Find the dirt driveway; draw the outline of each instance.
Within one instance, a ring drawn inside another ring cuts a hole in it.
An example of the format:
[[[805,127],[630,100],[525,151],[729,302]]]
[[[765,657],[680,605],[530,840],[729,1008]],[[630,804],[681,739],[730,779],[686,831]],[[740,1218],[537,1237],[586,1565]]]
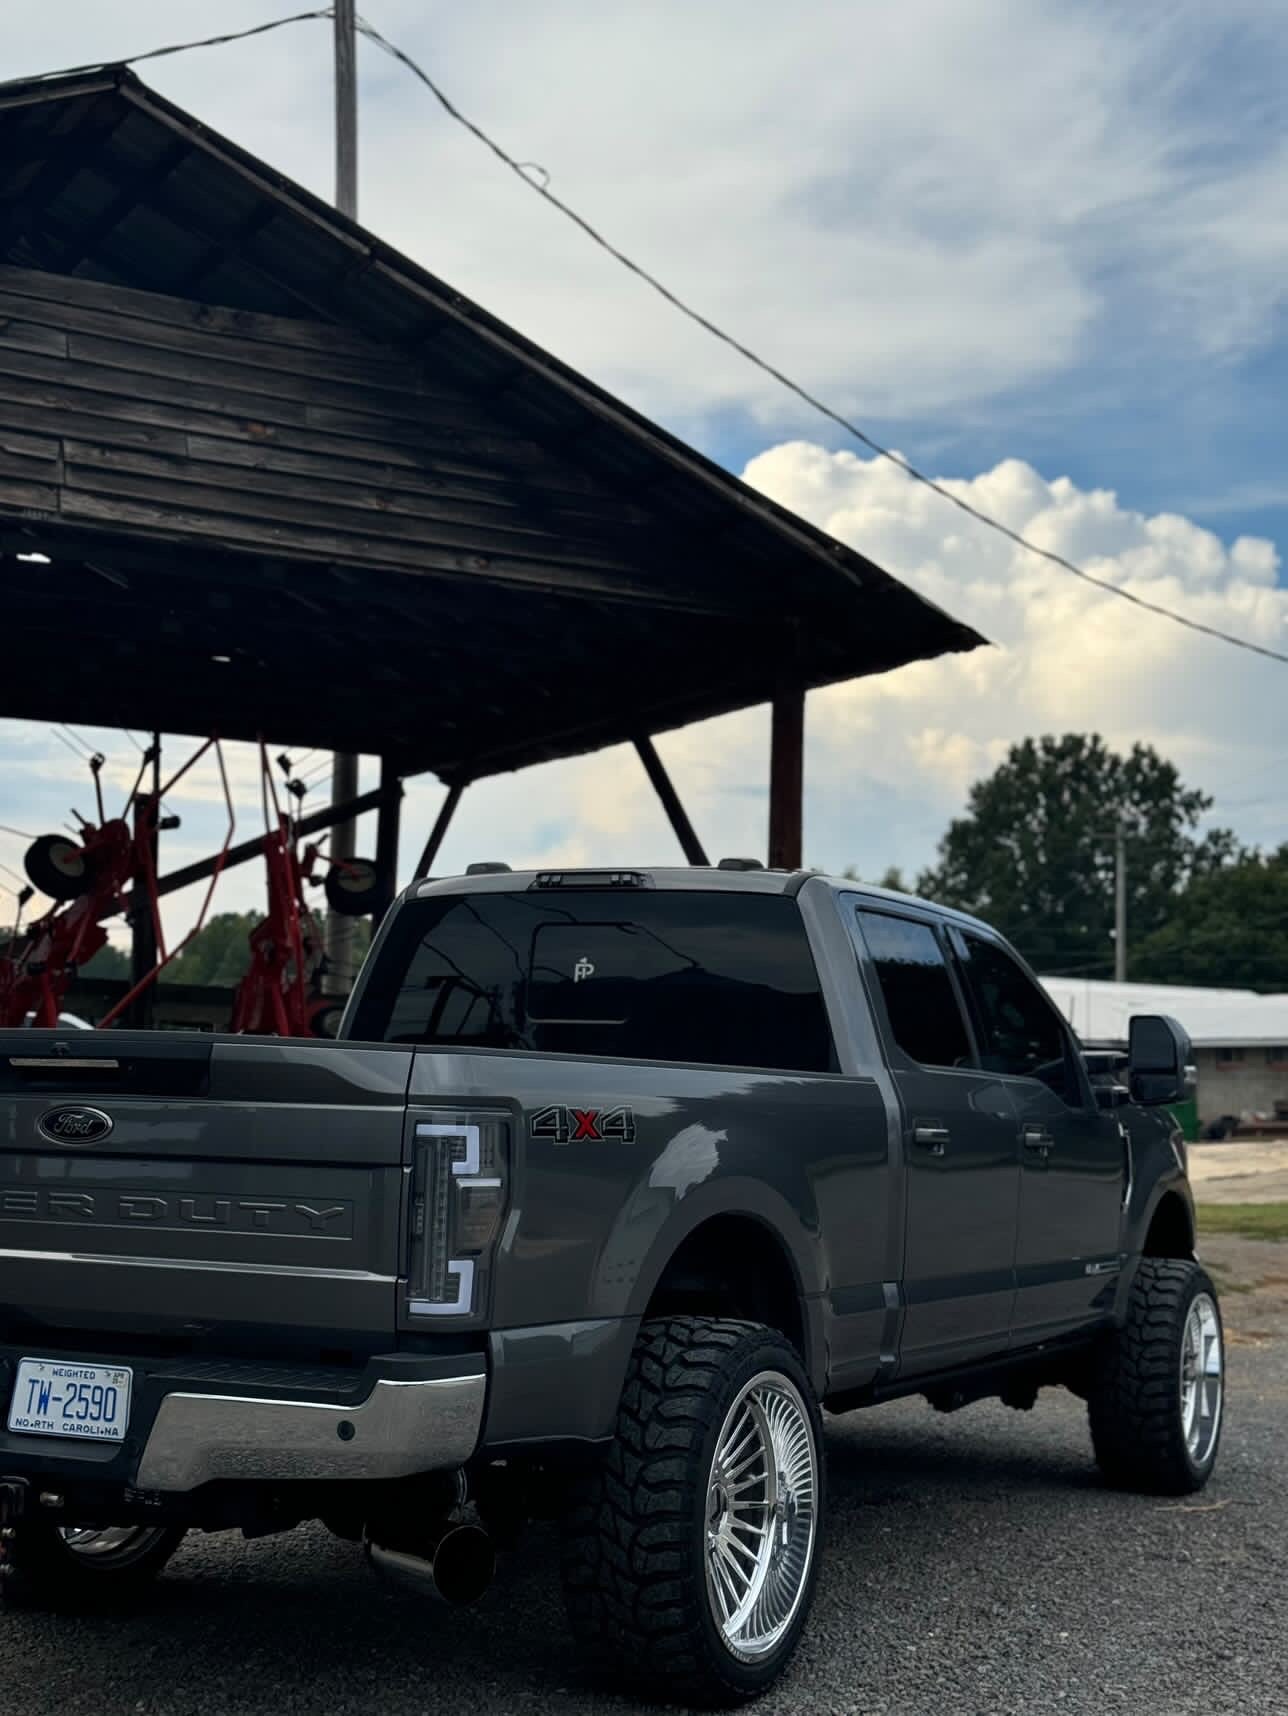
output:
[[[1189,1150],[1190,1175],[1196,1201],[1200,1203],[1251,1203],[1288,1201],[1288,1140],[1272,1140],[1192,1144]]]

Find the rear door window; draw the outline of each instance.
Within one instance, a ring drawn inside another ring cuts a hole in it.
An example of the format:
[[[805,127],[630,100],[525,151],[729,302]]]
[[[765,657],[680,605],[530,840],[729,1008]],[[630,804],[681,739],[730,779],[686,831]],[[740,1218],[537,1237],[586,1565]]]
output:
[[[958,1067],[974,1065],[969,1035],[943,949],[931,925],[881,912],[859,910],[858,919],[877,977],[893,1042],[910,1060],[927,1067]]]
[[[783,896],[662,890],[559,890],[434,896],[402,907],[378,958],[348,1034],[356,1038],[449,1047],[484,1047],[814,1072],[835,1071],[836,1061],[818,978],[797,903]]]

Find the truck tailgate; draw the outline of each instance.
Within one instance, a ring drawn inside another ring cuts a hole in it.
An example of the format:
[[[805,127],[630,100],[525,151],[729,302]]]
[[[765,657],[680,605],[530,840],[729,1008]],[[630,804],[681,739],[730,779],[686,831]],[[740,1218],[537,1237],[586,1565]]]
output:
[[[399,1267],[403,1119],[410,1051],[327,1043],[136,1032],[72,1033],[21,1031],[0,1034],[0,1340],[64,1333],[71,1345],[80,1329],[190,1347],[329,1348],[357,1350],[387,1342],[395,1327],[395,1284]]]

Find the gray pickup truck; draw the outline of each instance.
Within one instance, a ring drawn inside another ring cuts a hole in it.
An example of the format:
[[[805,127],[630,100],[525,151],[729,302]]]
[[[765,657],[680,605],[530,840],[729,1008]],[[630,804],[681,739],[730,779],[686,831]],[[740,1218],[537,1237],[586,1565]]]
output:
[[[1171,1020],[1136,1018],[1124,1059],[1088,1057],[1018,957],[983,922],[847,881],[747,868],[515,874],[490,865],[486,873],[413,885],[384,920],[334,1043],[186,1034],[15,1032],[0,1036],[0,1545],[8,1600],[66,1606],[136,1593],[191,1529],[270,1533],[313,1518],[364,1544],[375,1566],[462,1601],[486,1587],[495,1551],[530,1516],[560,1519],[567,1609],[576,1636],[618,1673],[692,1703],[733,1703],[770,1685],[798,1643],[817,1575],[825,1496],[821,1408],[840,1413],[918,1392],[945,1411],[991,1395],[1026,1410],[1049,1384],[1086,1398],[1095,1457],[1110,1482],[1174,1494],[1199,1488],[1212,1472],[1222,1422],[1222,1330],[1214,1286],[1198,1264],[1184,1146],[1167,1106],[1184,1096],[1189,1044]]]

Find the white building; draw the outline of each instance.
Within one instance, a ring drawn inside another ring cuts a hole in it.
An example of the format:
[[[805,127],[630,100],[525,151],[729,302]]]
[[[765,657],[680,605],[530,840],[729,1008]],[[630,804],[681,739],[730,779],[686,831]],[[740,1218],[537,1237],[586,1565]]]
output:
[[[1227,1115],[1288,1116],[1288,994],[1260,995],[1254,991],[1111,982],[1047,976],[1040,980],[1083,1041],[1126,1044],[1129,1018],[1136,1013],[1165,1013],[1177,1019],[1193,1041],[1198,1075],[1197,1101],[1201,1122]]]

